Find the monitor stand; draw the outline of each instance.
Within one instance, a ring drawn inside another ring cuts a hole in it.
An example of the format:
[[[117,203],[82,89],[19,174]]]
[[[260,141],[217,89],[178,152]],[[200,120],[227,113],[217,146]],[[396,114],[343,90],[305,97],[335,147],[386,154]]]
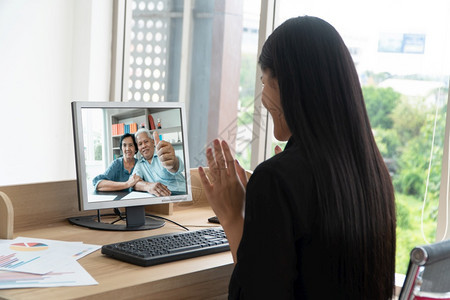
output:
[[[73,217],[68,219],[70,223],[81,226],[89,228],[98,230],[121,231],[129,231],[150,230],[160,228],[165,225],[165,221],[161,220],[151,217],[145,215],[145,206],[136,206],[132,207],[126,207],[126,224],[118,224],[102,222],[99,210],[97,215],[87,216]],[[114,214],[110,214],[106,216],[114,216]]]

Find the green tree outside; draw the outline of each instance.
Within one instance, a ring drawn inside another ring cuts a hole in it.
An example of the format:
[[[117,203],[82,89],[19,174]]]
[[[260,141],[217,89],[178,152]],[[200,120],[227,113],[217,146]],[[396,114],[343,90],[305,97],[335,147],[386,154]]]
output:
[[[416,246],[435,241],[437,210],[439,199],[439,195],[445,124],[446,105],[440,104],[438,114],[435,113],[436,106],[429,102],[426,98],[410,97],[397,93],[391,89],[372,87],[363,87],[363,92],[367,109],[377,144],[384,158],[396,167],[390,168],[395,190],[397,217],[397,235],[396,272],[405,274],[408,266],[410,251]],[[432,144],[433,146],[432,163],[430,166],[430,157]],[[434,122],[436,122],[435,138],[433,143]]]

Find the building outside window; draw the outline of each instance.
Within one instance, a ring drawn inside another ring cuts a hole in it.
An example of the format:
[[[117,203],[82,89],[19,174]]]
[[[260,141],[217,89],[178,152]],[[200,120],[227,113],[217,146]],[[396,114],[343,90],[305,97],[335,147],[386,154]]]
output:
[[[123,50],[123,63],[122,72],[117,71],[112,77],[118,78],[123,89],[115,89],[116,96],[112,98],[124,101],[174,101],[185,102],[188,116],[190,165],[194,167],[206,165],[205,152],[207,146],[217,137],[228,140],[234,147],[236,140],[239,91],[240,49],[242,34],[242,1],[206,0],[118,0],[116,4],[118,37],[116,58]],[[124,37],[119,36],[122,27]]]

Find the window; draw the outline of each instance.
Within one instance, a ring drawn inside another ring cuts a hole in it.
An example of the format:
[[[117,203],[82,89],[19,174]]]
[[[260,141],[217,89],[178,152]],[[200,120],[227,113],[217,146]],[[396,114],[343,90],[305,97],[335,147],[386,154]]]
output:
[[[245,169],[254,169],[251,163],[252,151],[251,145],[255,140],[264,140],[253,135],[253,127],[255,100],[257,102],[261,92],[261,85],[257,73],[258,68],[257,63],[260,14],[260,7],[261,1],[257,0],[247,0],[243,2],[243,32],[241,50],[241,63],[240,74],[239,95],[236,146],[236,157]]]
[[[182,35],[183,11],[183,6],[181,1],[131,1],[132,13],[129,52],[128,91],[127,100],[160,102],[158,101],[176,101],[178,97],[178,93]]]
[[[174,101],[185,102],[188,116],[190,166],[206,165],[205,151],[208,145],[217,137],[227,140],[236,150],[236,142],[238,119],[239,81],[241,58],[241,44],[243,32],[243,3],[237,0],[115,0],[115,27],[117,32],[114,43],[114,55],[112,97],[115,101]],[[163,128],[165,120],[161,120]]]

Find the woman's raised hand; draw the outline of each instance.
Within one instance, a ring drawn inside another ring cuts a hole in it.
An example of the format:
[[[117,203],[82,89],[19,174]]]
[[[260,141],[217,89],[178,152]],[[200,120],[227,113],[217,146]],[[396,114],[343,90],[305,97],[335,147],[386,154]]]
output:
[[[247,182],[245,171],[233,158],[228,144],[224,141],[220,142],[217,139],[213,141],[214,149],[208,148],[206,153],[209,170],[208,175],[201,166],[199,172],[202,184],[207,198],[212,208],[221,222],[223,224],[236,218],[243,216],[245,196],[245,189]]]
[[[233,256],[236,262],[236,252],[242,236],[244,214],[245,196],[245,189],[247,182],[245,171],[234,159],[228,145],[225,141],[220,142],[216,139],[213,143],[214,150],[210,148],[207,149],[206,154],[209,170],[208,175],[203,168],[199,166],[199,173],[206,196],[212,208],[217,216],[227,235]]]

